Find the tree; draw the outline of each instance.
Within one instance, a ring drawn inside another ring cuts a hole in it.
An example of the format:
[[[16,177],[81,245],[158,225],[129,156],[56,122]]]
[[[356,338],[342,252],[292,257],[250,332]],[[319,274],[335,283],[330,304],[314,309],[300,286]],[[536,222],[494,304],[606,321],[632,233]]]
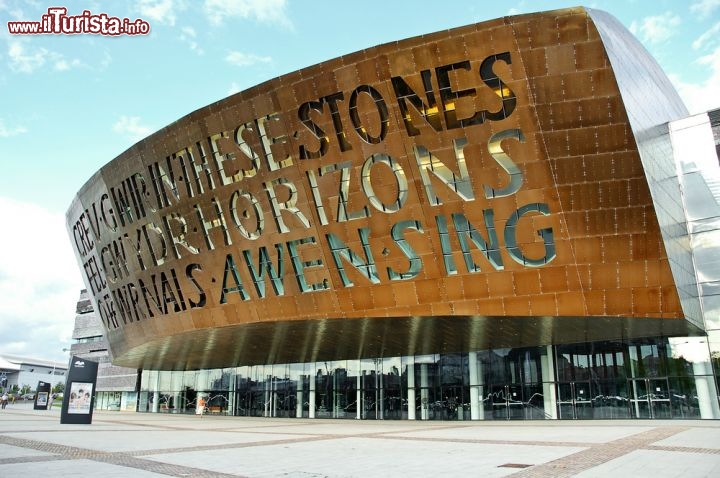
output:
[[[54,393],[60,393],[64,392],[65,385],[61,382],[59,382],[52,388],[51,392]]]

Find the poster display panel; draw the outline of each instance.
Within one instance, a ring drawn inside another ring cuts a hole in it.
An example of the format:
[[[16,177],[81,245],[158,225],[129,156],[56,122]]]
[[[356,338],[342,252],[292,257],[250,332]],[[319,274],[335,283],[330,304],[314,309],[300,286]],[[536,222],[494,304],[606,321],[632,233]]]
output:
[[[61,416],[61,424],[91,424],[94,404],[94,393],[96,386],[98,363],[74,356],[73,356],[68,374],[63,401]]]

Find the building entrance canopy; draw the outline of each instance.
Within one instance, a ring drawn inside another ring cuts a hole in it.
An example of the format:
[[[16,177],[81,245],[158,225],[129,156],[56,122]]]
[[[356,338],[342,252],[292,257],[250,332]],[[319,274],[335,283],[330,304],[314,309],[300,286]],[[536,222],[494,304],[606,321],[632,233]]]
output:
[[[243,326],[198,331],[179,337],[165,337],[158,341],[150,342],[134,351],[138,356],[129,359],[143,362],[143,368],[156,370],[168,363],[177,364],[177,370],[208,369],[246,365],[292,363],[445,353],[461,350],[487,350],[493,348],[516,348],[534,346],[541,344],[561,344],[584,343],[589,336],[598,341],[636,339],[646,337],[703,335],[702,331],[686,321],[606,317],[405,317],[362,319],[295,321],[283,323],[260,323]]]

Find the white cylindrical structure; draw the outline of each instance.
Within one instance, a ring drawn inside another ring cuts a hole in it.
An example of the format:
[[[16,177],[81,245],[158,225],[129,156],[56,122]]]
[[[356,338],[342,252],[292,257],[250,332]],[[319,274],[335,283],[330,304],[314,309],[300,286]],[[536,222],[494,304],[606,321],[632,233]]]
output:
[[[540,356],[543,392],[544,412],[547,418],[557,419],[557,398],[555,382],[553,346],[549,344],[546,348],[546,353]]]
[[[300,375],[297,380],[296,395],[296,418],[302,418],[303,414],[303,390],[304,376]]]
[[[482,365],[478,361],[478,352],[469,352],[468,357],[468,366],[469,374],[471,418],[473,420],[480,420],[484,419],[484,413],[482,405]]]
[[[696,389],[701,419],[716,419],[720,418],[720,410],[718,406],[717,389],[711,366],[709,362],[693,362],[693,371],[695,378]]]
[[[315,408],[316,390],[315,392],[316,384],[316,378],[313,374],[309,378],[309,388],[310,386],[309,395],[309,418],[315,418]]]
[[[358,360],[357,367],[358,372],[356,378],[356,419],[361,419],[362,415],[361,416],[362,410],[362,399],[361,401],[362,391],[361,387],[362,385],[362,379],[360,371],[360,362]]]
[[[416,420],[416,404],[415,381],[415,376],[414,371],[415,369],[414,362],[410,361],[407,366],[407,381],[408,385],[407,394],[408,420]]]
[[[421,366],[421,378],[420,376],[421,384],[421,420],[429,420],[429,408],[428,383],[428,373],[427,364],[423,363]]]

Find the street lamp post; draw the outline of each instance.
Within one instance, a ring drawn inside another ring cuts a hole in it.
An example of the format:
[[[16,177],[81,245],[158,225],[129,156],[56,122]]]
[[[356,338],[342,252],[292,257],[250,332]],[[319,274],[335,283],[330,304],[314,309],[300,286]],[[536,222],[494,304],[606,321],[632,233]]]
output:
[[[72,354],[70,353],[67,361],[66,374],[64,378],[63,382],[66,382],[67,376],[68,373],[69,375],[69,371],[71,366]],[[71,349],[69,348],[63,348],[62,351],[64,353],[71,352]]]

